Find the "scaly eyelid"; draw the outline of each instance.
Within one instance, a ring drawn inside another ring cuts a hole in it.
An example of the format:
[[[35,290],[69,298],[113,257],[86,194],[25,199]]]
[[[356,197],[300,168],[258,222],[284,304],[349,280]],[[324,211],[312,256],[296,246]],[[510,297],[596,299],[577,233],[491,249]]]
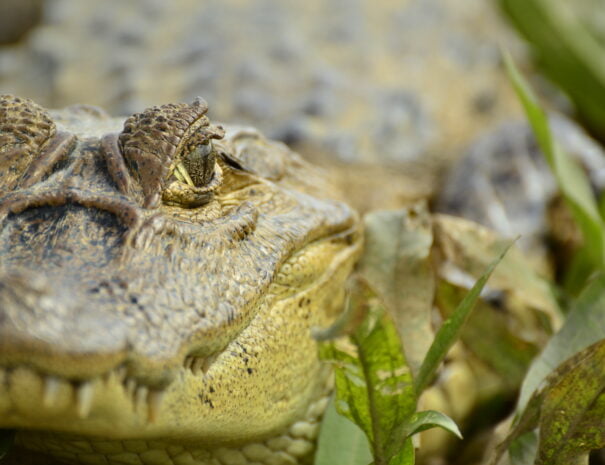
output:
[[[144,208],[153,209],[160,207],[161,199],[175,201],[180,198],[191,200],[188,195],[183,197],[180,193],[187,191],[196,192],[206,191],[205,184],[215,181],[214,171],[215,159],[209,159],[212,154],[204,158],[205,162],[200,165],[194,159],[194,163],[184,157],[191,149],[212,139],[221,139],[225,131],[219,126],[211,125],[206,115],[207,105],[201,99],[197,99],[191,104],[168,104],[149,108],[128,118],[120,135],[118,144],[131,177],[135,195]],[[165,193],[169,185],[180,194],[173,198],[171,192]],[[194,200],[194,204],[198,204],[200,200]]]

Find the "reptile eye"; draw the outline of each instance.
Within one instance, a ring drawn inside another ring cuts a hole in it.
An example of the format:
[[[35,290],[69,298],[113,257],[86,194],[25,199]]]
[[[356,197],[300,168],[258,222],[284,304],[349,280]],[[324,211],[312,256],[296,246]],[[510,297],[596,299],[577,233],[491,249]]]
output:
[[[210,182],[215,172],[216,158],[216,153],[210,140],[205,143],[197,146],[183,157],[183,164],[189,173],[194,185],[198,187],[206,185]]]
[[[211,125],[206,115],[207,105],[203,100],[198,98],[191,104],[171,104],[150,108],[127,119],[119,139],[120,147],[129,170],[136,183],[135,196],[141,199],[143,206],[147,208],[157,208],[162,200],[165,204],[189,208],[197,207],[207,202],[212,198],[213,192],[221,183],[222,173],[216,161],[216,155],[211,140],[223,138],[224,132],[221,127]]]
[[[165,204],[190,208],[199,206],[209,201],[214,191],[222,182],[222,171],[216,162],[216,152],[210,139],[198,144],[188,145],[188,148],[173,165],[166,180],[166,187],[161,195]]]

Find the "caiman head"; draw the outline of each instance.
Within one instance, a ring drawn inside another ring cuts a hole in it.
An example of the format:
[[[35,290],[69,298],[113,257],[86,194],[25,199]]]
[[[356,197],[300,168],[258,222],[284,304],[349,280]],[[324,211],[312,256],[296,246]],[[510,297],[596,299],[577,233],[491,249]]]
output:
[[[200,98],[191,103],[156,106],[124,120],[110,118],[97,108],[79,106],[51,113],[29,100],[6,95],[0,97],[0,428],[21,430],[27,446],[27,431],[42,431],[110,439],[157,438],[173,443],[189,441],[205,445],[238,444],[275,434],[298,419],[319,391],[321,370],[310,328],[328,325],[342,308],[344,282],[359,252],[361,235],[358,216],[338,200],[321,174],[281,144],[268,141],[251,129],[213,127],[206,116],[207,106]]]

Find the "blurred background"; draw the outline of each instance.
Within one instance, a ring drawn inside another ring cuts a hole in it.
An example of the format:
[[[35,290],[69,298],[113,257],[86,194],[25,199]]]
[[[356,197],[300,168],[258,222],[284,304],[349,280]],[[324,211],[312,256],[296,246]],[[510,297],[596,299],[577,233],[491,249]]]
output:
[[[501,65],[500,46],[510,51],[523,70],[532,71],[532,57],[566,58],[565,66],[576,66],[559,52],[565,48],[556,26],[546,22],[543,10],[571,2],[534,0],[310,0],[303,2],[291,0],[173,0],[107,0],[100,2],[69,0],[0,0],[0,91],[28,97],[51,109],[79,103],[99,105],[113,115],[125,115],[165,102],[190,101],[198,94],[208,101],[212,119],[254,125],[272,138],[279,139],[315,162],[338,170],[342,186],[357,186],[347,195],[360,210],[394,207],[406,201],[435,196],[451,163],[471,151],[474,142],[502,126],[522,119],[520,109]],[[584,30],[595,31],[594,41],[603,45],[605,34],[603,0],[580,0],[573,2],[575,20]],[[567,97],[544,79],[538,77],[540,90],[557,110],[569,114],[574,111]],[[543,42],[528,48],[511,25],[510,19],[523,32],[533,32]],[[590,94],[582,114],[605,113]],[[589,87],[591,92],[603,91],[603,59],[597,64],[602,81]],[[558,74],[569,77],[568,69]]]
[[[391,192],[364,193],[357,201],[362,209],[372,208],[377,199],[386,207],[398,205],[405,198],[425,196],[435,188],[436,167],[460,154],[475,137],[502,121],[520,117],[520,111],[501,66],[499,46],[508,47],[521,64],[526,62],[524,48],[491,0],[309,0],[304,2],[273,0],[248,1],[244,0],[106,0],[100,3],[74,0],[0,0],[0,90],[28,97],[51,109],[78,103],[100,105],[113,115],[126,115],[152,105],[191,100],[198,94],[208,101],[212,119],[254,125],[273,138],[280,139],[313,160],[323,164],[362,164],[371,167],[388,165],[393,169],[376,173],[382,182],[399,172],[416,173]],[[416,169],[419,163],[431,169]]]

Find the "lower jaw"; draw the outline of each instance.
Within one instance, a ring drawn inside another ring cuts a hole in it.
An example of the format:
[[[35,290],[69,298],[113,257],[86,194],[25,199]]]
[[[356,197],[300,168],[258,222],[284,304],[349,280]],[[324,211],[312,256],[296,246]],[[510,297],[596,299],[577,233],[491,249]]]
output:
[[[72,465],[259,465],[279,465],[308,464],[312,463],[321,419],[329,400],[333,385],[330,369],[326,366],[322,368],[322,382],[318,389],[318,396],[308,407],[304,417],[290,425],[278,434],[264,440],[245,443],[238,445],[214,447],[202,447],[192,442],[170,442],[162,440],[145,439],[113,440],[101,438],[80,436],[72,434],[37,431],[21,431],[17,433],[15,448],[12,455],[15,464],[42,465],[54,465],[48,457],[53,456],[61,463]],[[29,455],[27,462],[23,459]]]

